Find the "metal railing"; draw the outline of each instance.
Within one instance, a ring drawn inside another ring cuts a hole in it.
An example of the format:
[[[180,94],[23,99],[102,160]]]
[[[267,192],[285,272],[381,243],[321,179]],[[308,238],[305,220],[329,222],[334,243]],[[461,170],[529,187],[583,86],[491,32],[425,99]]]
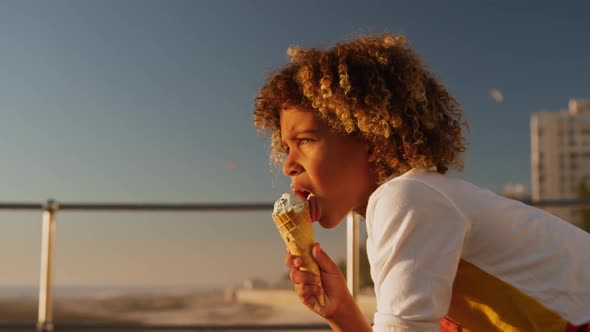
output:
[[[272,211],[273,205],[262,203],[210,204],[173,204],[143,203],[139,204],[129,203],[104,203],[100,204],[86,203],[73,203],[59,204],[54,200],[49,200],[43,204],[21,203],[0,203],[0,210],[42,210],[42,232],[41,259],[37,323],[0,323],[0,329],[19,330],[25,329],[29,330],[33,328],[40,332],[50,332],[56,330],[56,325],[53,319],[53,271],[56,225],[56,216],[58,211],[157,211],[178,212],[193,211],[197,212],[214,211],[226,212],[231,211]],[[326,330],[330,327],[325,324],[294,324],[250,325],[241,324],[237,325],[174,325],[122,323],[59,323],[59,330],[100,329],[110,330],[114,329],[137,330],[174,330],[207,331],[248,331],[269,330],[276,331],[299,330]],[[347,274],[348,284],[352,295],[356,298],[358,291],[359,219],[351,214],[347,218],[348,225],[347,244]]]
[[[0,324],[0,329],[19,330],[25,329],[30,330],[34,328],[40,332],[50,332],[55,330],[56,325],[53,319],[53,278],[54,246],[56,227],[56,215],[58,211],[66,210],[73,211],[167,211],[171,212],[190,211],[218,211],[222,212],[233,211],[272,211],[272,204],[259,203],[229,204],[173,204],[143,203],[139,204],[119,203],[105,203],[101,204],[79,203],[58,204],[55,200],[49,200],[43,204],[23,203],[0,203],[0,210],[42,210],[42,237],[38,313],[37,323],[6,323]],[[317,324],[229,325],[173,325],[130,323],[64,323],[58,323],[59,330],[100,329],[110,330],[114,329],[135,330],[179,330],[202,331],[251,331],[268,330],[277,331],[300,330],[322,330],[329,329],[328,325]],[[347,267],[346,276],[349,289],[355,300],[359,292],[359,219],[358,215],[351,213],[347,216]],[[523,201],[523,203],[541,208],[562,207],[590,208],[590,200],[545,200],[543,201]]]

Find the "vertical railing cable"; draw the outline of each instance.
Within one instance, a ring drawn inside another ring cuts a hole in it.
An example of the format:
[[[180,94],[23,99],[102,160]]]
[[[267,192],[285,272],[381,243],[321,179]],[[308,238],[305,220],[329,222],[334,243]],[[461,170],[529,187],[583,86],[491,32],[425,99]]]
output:
[[[58,210],[59,206],[55,200],[48,200],[43,207],[42,230],[41,263],[40,274],[39,297],[38,311],[37,332],[49,332],[53,331],[53,304],[52,300],[53,264],[55,236],[55,216]]]
[[[349,291],[355,300],[357,299],[359,291],[359,257],[360,253],[359,246],[359,215],[351,211],[347,216],[347,253],[346,276]]]

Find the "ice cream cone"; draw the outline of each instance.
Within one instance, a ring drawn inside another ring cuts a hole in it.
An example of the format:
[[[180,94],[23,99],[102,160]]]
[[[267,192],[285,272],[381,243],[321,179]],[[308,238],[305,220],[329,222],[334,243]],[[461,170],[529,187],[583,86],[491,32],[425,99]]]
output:
[[[303,258],[303,263],[299,270],[311,272],[316,275],[320,276],[320,271],[319,267],[313,258],[311,252],[314,241],[313,227],[309,209],[309,204],[306,203],[303,210],[298,212],[292,209],[279,213],[273,213],[272,217],[290,253]],[[316,297],[320,305],[324,306],[324,297],[323,294]]]

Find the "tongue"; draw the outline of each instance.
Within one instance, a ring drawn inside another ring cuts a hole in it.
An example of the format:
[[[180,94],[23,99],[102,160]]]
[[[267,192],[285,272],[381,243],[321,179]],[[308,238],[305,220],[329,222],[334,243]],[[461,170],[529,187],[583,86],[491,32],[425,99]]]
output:
[[[317,201],[316,197],[312,194],[310,194],[308,198],[308,200],[310,208],[310,213],[312,221],[317,221],[320,217],[320,210]]]

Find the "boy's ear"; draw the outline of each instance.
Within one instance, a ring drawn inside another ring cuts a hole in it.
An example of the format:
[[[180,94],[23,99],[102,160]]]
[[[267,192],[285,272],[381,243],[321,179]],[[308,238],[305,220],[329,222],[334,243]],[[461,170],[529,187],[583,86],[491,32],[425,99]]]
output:
[[[366,146],[368,157],[368,162],[374,162],[376,159],[376,155],[373,148],[372,147],[368,142],[366,145]]]

